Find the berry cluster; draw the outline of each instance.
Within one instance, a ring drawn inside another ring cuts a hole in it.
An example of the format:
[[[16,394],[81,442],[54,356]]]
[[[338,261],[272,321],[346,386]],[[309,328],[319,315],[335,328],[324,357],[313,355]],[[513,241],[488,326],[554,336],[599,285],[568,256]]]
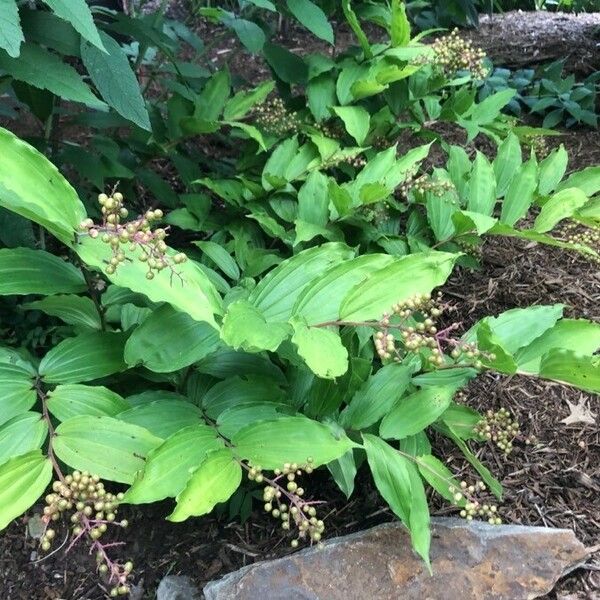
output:
[[[591,261],[600,265],[600,228],[595,228],[585,227],[575,223],[568,223],[563,226],[561,233],[567,243],[575,245],[585,245],[598,253],[595,255],[586,253],[586,257]]]
[[[93,238],[99,237],[104,243],[109,244],[112,250],[112,257],[105,268],[106,274],[113,274],[119,265],[128,259],[122,249],[121,244],[129,244],[129,249],[132,253],[139,249],[138,259],[147,265],[148,269],[146,276],[149,280],[153,279],[157,273],[168,267],[174,273],[174,266],[184,262],[188,259],[184,253],[178,253],[172,256],[167,254],[168,249],[165,240],[167,236],[167,229],[163,228],[151,229],[152,223],[164,217],[161,209],[149,210],[143,215],[134,220],[127,222],[121,221],[128,216],[128,211],[123,205],[123,195],[117,191],[110,196],[103,193],[99,194],[98,199],[103,217],[102,225],[96,225],[90,217],[82,221],[79,229]]]
[[[429,193],[437,197],[442,197],[447,193],[456,189],[452,182],[445,180],[438,180],[424,175],[409,183],[408,192],[413,191],[422,195]],[[451,203],[455,204],[458,202],[454,201]]]
[[[301,121],[296,112],[289,111],[281,98],[277,97],[266,101],[257,107],[254,112],[254,118],[257,126],[267,133],[278,136],[290,135],[298,132],[301,124]]]
[[[509,411],[505,408],[501,408],[495,412],[491,410],[486,411],[485,417],[481,419],[474,428],[474,432],[478,435],[487,440],[493,441],[502,452],[507,455],[513,450],[513,441],[520,433],[518,421],[513,420]]]
[[[473,366],[476,368],[482,368],[483,366],[481,358],[484,357],[492,361],[496,359],[496,355],[492,353],[484,353],[478,349],[476,343],[461,343],[456,344],[450,354],[453,359],[460,360],[467,360],[473,362]]]
[[[320,549],[322,545],[321,539],[325,528],[324,522],[318,518],[315,506],[320,501],[308,501],[304,499],[305,491],[298,483],[297,478],[305,474],[311,474],[314,470],[312,457],[308,457],[305,465],[299,465],[295,463],[285,463],[282,468],[275,469],[273,479],[269,479],[264,475],[260,466],[251,466],[248,471],[248,478],[259,483],[267,483],[263,491],[264,510],[273,517],[281,522],[281,528],[285,531],[291,531],[294,527],[298,535],[291,542],[291,548],[297,548],[301,541],[308,541],[312,544],[316,543]]]
[[[105,550],[117,544],[104,544],[100,541],[110,525],[126,528],[129,523],[125,520],[117,521],[118,506],[123,497],[123,493],[113,494],[106,491],[99,477],[84,471],[75,471],[62,479],[54,481],[52,487],[53,492],[46,496],[46,505],[43,511],[43,518],[46,524],[57,520],[71,511],[69,519],[71,523],[71,542],[68,549],[72,548],[80,539],[87,539],[91,546],[90,553],[95,552],[99,573],[107,577],[109,584],[113,585],[109,596],[115,597],[129,593],[127,580],[133,569],[133,564],[129,561],[123,564],[112,561]],[[47,528],[41,539],[41,550],[49,551],[57,533],[54,529]]]
[[[486,491],[486,486],[482,481],[478,481],[475,485],[468,485],[466,481],[461,481],[458,489],[453,485],[448,488],[453,497],[454,503],[462,506],[460,516],[471,522],[476,517],[483,518],[493,525],[498,525],[502,523],[501,519],[498,515],[498,508],[496,504],[487,503],[483,503],[476,497],[478,493]]]
[[[533,150],[535,154],[538,159],[542,159],[546,157],[550,153],[551,149],[547,141],[546,137],[538,135],[524,135],[523,142],[527,145]]]
[[[400,363],[407,353],[425,350],[424,357],[432,367],[442,366],[445,362],[444,346],[452,348],[451,356],[461,364],[483,368],[483,364],[480,359],[484,354],[473,344],[466,344],[452,338],[450,334],[461,326],[455,323],[439,331],[436,323],[448,307],[441,301],[441,292],[434,297],[430,294],[417,294],[392,306],[391,311],[384,314],[377,324],[379,330],[375,335],[374,343],[377,354],[383,360],[393,360]],[[496,358],[489,355],[490,359]]]
[[[458,237],[453,240],[457,245],[463,252],[476,258],[480,260],[483,258],[483,250],[481,240],[477,237],[477,241],[469,239],[462,237]]]
[[[468,71],[474,79],[482,80],[486,77],[489,70],[484,63],[485,53],[483,50],[475,48],[471,42],[461,38],[458,33],[458,29],[454,29],[449,35],[438,38],[432,45],[434,56],[433,63],[443,72],[446,77],[452,77],[461,71]]]
[[[365,220],[376,225],[384,222],[390,220],[390,204],[384,200],[380,202],[365,205],[361,205],[360,211]]]

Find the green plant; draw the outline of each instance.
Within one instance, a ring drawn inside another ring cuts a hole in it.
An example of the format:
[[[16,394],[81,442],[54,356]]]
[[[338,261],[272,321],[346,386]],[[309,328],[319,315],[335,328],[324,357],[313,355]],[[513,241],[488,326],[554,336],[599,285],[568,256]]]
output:
[[[0,249],[0,294],[42,296],[35,308],[57,315],[72,328],[39,360],[22,348],[2,347],[0,369],[2,391],[0,438],[1,526],[5,526],[43,494],[55,470],[58,480],[68,483],[65,467],[94,473],[95,478],[131,485],[119,502],[146,503],[169,497],[177,499],[171,521],[205,514],[236,492],[244,470],[254,482],[267,484],[264,507],[288,529],[295,524],[299,535],[319,543],[324,527],[295,477],[326,465],[343,492],[351,495],[359,458],[365,455],[378,489],[397,516],[409,526],[416,550],[428,561],[429,536],[425,481],[470,517],[479,513],[493,520],[458,481],[432,453],[426,432],[430,426],[456,443],[479,474],[486,489],[500,499],[501,486],[471,452],[466,441],[478,439],[479,414],[452,401],[456,392],[482,369],[544,377],[596,392],[600,389],[595,351],[600,343],[600,328],[590,321],[562,319],[562,305],[517,309],[481,321],[460,337],[458,323],[437,327],[446,306],[432,290],[445,282],[460,254],[432,251],[397,257],[379,253],[356,256],[356,250],[338,241],[317,245],[283,261],[255,283],[215,242],[208,252],[237,283],[223,299],[195,260],[180,263],[177,280],[161,269],[148,283],[145,263],[136,260],[138,250],[123,247],[125,260],[113,271],[111,243],[79,228],[87,217],[76,192],[41,154],[5,130],[0,130],[0,204],[48,229],[82,267],[38,249]],[[580,182],[597,192],[598,176],[590,172]],[[287,509],[270,501],[287,497]],[[139,306],[133,320],[127,306]],[[110,512],[119,507],[111,500]]]
[[[463,251],[478,246],[482,235],[507,235],[559,245],[597,257],[587,238],[557,239],[548,234],[558,224],[597,228],[600,181],[597,167],[574,173],[565,180],[566,154],[562,148],[540,161],[534,155],[523,164],[520,139],[540,131],[520,127],[500,113],[515,93],[506,89],[477,102],[474,80],[483,76],[482,54],[452,34],[431,47],[412,37],[403,4],[395,1],[379,18],[390,34],[390,43],[371,46],[349,1],[341,7],[360,45],[333,59],[319,55],[301,58],[264,40],[261,48],[276,80],[245,86],[225,68],[211,71],[176,57],[180,41],[202,53],[202,43],[188,30],[158,14],[148,18],[102,15],[101,29],[137,39],[120,47],[129,73],[145,78],[142,100],[152,131],[125,121],[112,94],[113,112],[80,114],[67,105],[61,117],[84,128],[88,143],[56,138],[60,125],[55,109],[44,121],[46,138],[33,140],[77,181],[77,192],[46,156],[7,130],[0,128],[0,290],[6,334],[0,353],[0,528],[24,512],[43,494],[55,474],[42,550],[52,544],[63,515],[69,514],[71,542],[85,539],[99,555],[98,570],[115,595],[127,593],[132,565],[113,563],[103,541],[120,506],[174,499],[173,522],[205,514],[229,499],[246,515],[254,496],[290,536],[290,544],[320,543],[326,527],[309,475],[326,467],[345,496],[353,494],[356,472],[364,462],[384,500],[409,528],[416,551],[428,561],[430,523],[424,485],[430,485],[468,520],[477,515],[496,523],[501,486],[470,449],[492,428],[491,442],[522,443],[504,414],[485,423],[477,412],[454,400],[462,387],[484,370],[541,377],[597,393],[600,326],[589,321],[564,318],[562,304],[511,310],[461,331],[460,318],[438,293],[456,265],[476,265]],[[502,143],[494,162],[441,141],[449,155],[446,169],[421,170],[433,143],[441,140],[434,124],[445,120],[465,129],[469,141],[482,133]],[[463,485],[435,456],[427,435],[432,430],[456,443],[481,481]],[[255,29],[226,21],[243,18],[212,7],[209,14],[237,32]],[[396,142],[407,129],[424,143],[406,151]],[[24,57],[16,62],[10,82],[16,92]],[[518,221],[539,209],[531,228]],[[250,488],[235,495],[245,474]],[[157,174],[163,168],[176,189]]]

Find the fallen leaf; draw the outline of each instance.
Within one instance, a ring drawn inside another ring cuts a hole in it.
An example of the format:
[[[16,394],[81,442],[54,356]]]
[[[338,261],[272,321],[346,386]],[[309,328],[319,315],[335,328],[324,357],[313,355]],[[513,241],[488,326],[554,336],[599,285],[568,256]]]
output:
[[[570,413],[566,418],[561,420],[560,422],[567,425],[579,423],[594,424],[596,423],[596,414],[591,412],[586,400],[581,397],[579,401],[576,405],[567,400],[566,401],[569,407]]]

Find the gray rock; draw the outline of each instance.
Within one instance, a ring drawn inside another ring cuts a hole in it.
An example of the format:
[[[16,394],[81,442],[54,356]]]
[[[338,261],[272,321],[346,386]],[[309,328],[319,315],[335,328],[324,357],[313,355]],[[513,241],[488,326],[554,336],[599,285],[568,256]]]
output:
[[[390,523],[356,534],[329,540],[322,550],[308,549],[277,560],[251,565],[207,585],[204,590],[206,600],[396,600],[527,600],[539,597],[549,592],[559,578],[582,564],[589,554],[571,530],[506,525],[494,526],[479,522],[468,523],[461,519],[432,519],[431,559],[433,575],[429,574],[426,565],[411,549],[408,531],[398,523]]]
[[[161,581],[158,587],[156,595],[156,600],[199,600],[200,596],[199,591],[188,576],[166,576]]]

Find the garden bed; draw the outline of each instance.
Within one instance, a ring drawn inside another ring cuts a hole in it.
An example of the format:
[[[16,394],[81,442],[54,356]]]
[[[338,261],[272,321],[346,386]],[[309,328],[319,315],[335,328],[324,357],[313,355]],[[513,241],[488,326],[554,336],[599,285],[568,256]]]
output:
[[[507,459],[487,445],[479,452],[484,462],[494,465],[494,472],[506,490],[501,514],[506,522],[573,529],[584,544],[594,547],[600,536],[600,432],[597,426],[584,423],[561,424],[569,414],[569,405],[587,404],[593,413],[600,412],[595,399],[579,390],[541,381],[489,374],[472,383],[466,391],[468,403],[479,410],[508,408],[520,422],[524,433],[538,439],[535,446],[519,445]],[[215,514],[181,524],[165,522],[171,503],[121,509],[132,526],[122,534],[123,556],[134,560],[137,588],[132,591],[131,599],[153,598],[158,581],[167,574],[188,574],[198,586],[249,563],[289,553],[288,544],[257,502],[250,518],[243,524]],[[485,243],[482,269],[475,271],[459,270],[444,287],[447,299],[460,307],[460,317],[466,329],[479,318],[519,306],[556,303],[566,304],[566,316],[600,320],[600,273],[597,265],[571,253],[504,238],[493,238]],[[598,13],[576,18],[538,13],[534,18],[514,13],[482,20],[482,29],[470,35],[500,63],[515,66],[532,65],[570,53],[568,64],[572,71],[582,73],[600,66],[599,42],[587,30],[600,24]],[[0,538],[0,591],[9,600],[99,600],[105,597],[94,571],[94,560],[84,552],[72,551],[66,558],[61,549],[43,558],[37,556],[38,542],[27,535],[26,519],[18,519]],[[325,513],[328,537],[357,531],[394,518],[375,491],[367,470],[362,470],[355,494],[348,503],[326,478],[314,475],[311,491],[329,501]],[[598,556],[561,582],[550,598],[581,599],[598,597],[600,590],[600,560]],[[597,131],[571,129],[555,140],[568,146],[572,168],[600,164],[600,137]],[[466,465],[463,456],[443,441],[437,450],[459,476]],[[260,79],[264,73],[262,65],[237,64],[247,78]],[[432,514],[450,514],[456,511],[433,494]],[[216,59],[226,60],[232,49],[227,47],[213,50]],[[573,51],[573,41],[577,32],[582,30],[581,51]],[[304,47],[304,39],[293,37],[293,46]]]

